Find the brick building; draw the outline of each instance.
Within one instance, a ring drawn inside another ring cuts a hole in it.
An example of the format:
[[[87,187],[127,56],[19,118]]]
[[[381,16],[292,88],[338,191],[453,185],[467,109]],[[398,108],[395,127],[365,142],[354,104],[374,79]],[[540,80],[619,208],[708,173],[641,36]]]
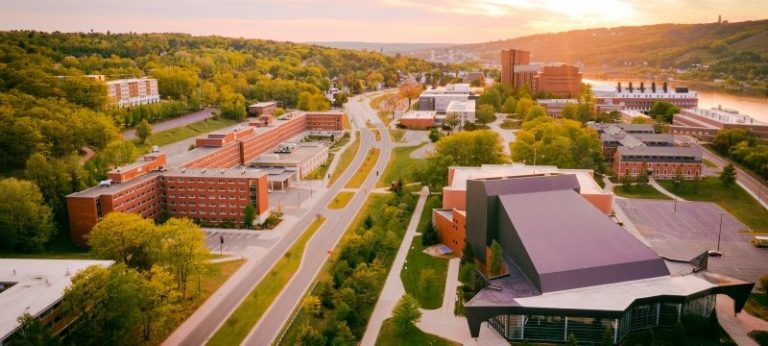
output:
[[[546,109],[547,114],[555,118],[560,118],[562,115],[562,109],[567,105],[577,105],[578,101],[575,99],[537,99],[537,104],[542,106]]]
[[[515,77],[515,67],[529,65],[531,62],[531,53],[527,51],[513,49],[501,51],[501,83],[509,84],[518,89],[525,81]]]
[[[616,176],[621,177],[627,176],[635,178],[641,175],[643,170],[647,170],[649,175],[656,179],[674,179],[679,175],[682,179],[691,180],[700,178],[702,170],[702,153],[700,147],[652,147],[648,146],[630,147],[626,147],[620,146],[614,154],[613,170]]]
[[[448,183],[443,189],[443,202],[442,207],[433,210],[432,221],[439,235],[442,242],[458,254],[463,251],[466,233],[467,187],[467,181],[475,179],[483,179],[508,178],[512,177],[521,179],[533,177],[565,175],[575,175],[580,186],[579,193],[592,204],[606,214],[610,214],[612,210],[613,195],[602,191],[595,181],[591,170],[575,169],[562,169],[552,166],[530,166],[522,164],[513,164],[511,165],[484,165],[480,167],[450,167],[448,173]]]
[[[276,120],[273,126],[265,127],[246,126],[210,134],[196,140],[196,149],[168,157],[161,153],[154,153],[144,156],[141,161],[124,167],[117,167],[108,173],[109,179],[102,182],[98,186],[68,195],[67,200],[71,237],[77,244],[85,245],[84,237],[102,217],[113,211],[137,213],[143,217],[156,219],[165,211],[170,216],[184,216],[191,217],[189,213],[181,214],[168,209],[164,195],[167,191],[165,178],[180,174],[178,169],[187,169],[188,174],[209,174],[217,169],[226,176],[241,174],[243,170],[230,171],[226,169],[242,166],[284,142],[299,136],[308,131],[337,132],[341,134],[345,114],[341,112],[312,112],[287,115],[281,119]],[[262,215],[269,210],[266,179],[261,173],[246,171],[240,179],[250,179],[247,185],[257,187],[256,200],[252,203]],[[217,191],[218,178],[211,179],[196,176],[198,183],[206,184]],[[234,191],[224,190],[228,206],[231,197],[239,203],[239,188]],[[234,216],[228,208],[225,215],[227,219],[241,220],[243,207]],[[210,222],[221,222],[223,215],[206,213]],[[190,197],[185,197],[188,203]]]
[[[632,148],[641,146],[658,147],[675,147],[674,136],[670,134],[656,134],[653,126],[649,124],[612,124],[599,123],[595,124],[590,124],[590,127],[598,131],[600,135],[604,157],[608,160],[612,160],[617,149],[622,146]]]
[[[107,88],[107,93],[116,107],[123,107],[155,103],[160,102],[160,98],[157,79],[145,78],[122,79],[107,81],[104,75],[88,75],[87,77],[100,81],[105,81]]]
[[[569,98],[577,96],[581,92],[582,78],[582,74],[577,66],[566,64],[543,65],[535,63],[531,63],[531,53],[527,51],[512,49],[510,50],[501,50],[501,82],[510,85],[514,88],[519,89],[525,86],[532,92],[546,92],[551,93],[560,98]]]
[[[273,101],[268,101],[266,102],[259,102],[248,106],[247,109],[248,116],[254,117],[267,116],[272,116],[277,107],[277,102]]]
[[[419,111],[410,111],[404,114],[399,120],[399,124],[406,127],[410,129],[425,129],[430,128],[435,126],[436,116],[436,111],[425,111],[421,110]]]
[[[629,82],[628,88],[623,88],[620,82],[614,91],[601,94],[595,97],[596,108],[598,111],[623,110],[631,110],[645,112],[649,112],[654,102],[663,101],[671,103],[679,108],[684,109],[696,108],[698,105],[698,92],[692,91],[685,87],[677,87],[673,89],[669,88],[665,81],[661,89],[657,89],[655,82],[652,82],[650,88],[646,88],[644,82],[640,82],[640,87],[634,87],[632,82]]]

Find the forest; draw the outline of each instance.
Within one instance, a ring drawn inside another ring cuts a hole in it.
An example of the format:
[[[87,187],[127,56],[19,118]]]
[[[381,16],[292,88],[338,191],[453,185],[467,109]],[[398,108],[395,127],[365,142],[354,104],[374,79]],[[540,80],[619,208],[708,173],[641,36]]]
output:
[[[440,70],[444,68],[419,59],[398,56],[390,57],[374,52],[345,50],[276,41],[167,33],[150,34],[74,33],[27,31],[0,31],[0,136],[0,175],[5,178],[0,182],[7,208],[28,208],[31,213],[23,215],[41,220],[31,226],[20,227],[20,221],[12,214],[0,218],[0,250],[31,251],[42,249],[48,237],[35,237],[37,228],[40,234],[67,234],[65,195],[97,183],[111,167],[134,161],[146,149],[122,138],[121,132],[145,121],[151,123],[176,117],[207,107],[216,107],[221,117],[242,121],[246,114],[246,107],[250,102],[276,100],[282,107],[309,110],[325,110],[332,107],[324,93],[334,87],[347,93],[335,100],[344,100],[347,94],[356,94],[382,86],[394,86],[404,73]],[[118,109],[107,95],[106,84],[85,76],[106,75],[107,80],[148,77],[157,79],[162,103]],[[32,196],[31,200],[42,200],[42,205],[34,208],[17,201],[21,195]],[[35,238],[34,246],[20,247],[26,237]],[[94,150],[95,156],[82,163],[83,154]]]

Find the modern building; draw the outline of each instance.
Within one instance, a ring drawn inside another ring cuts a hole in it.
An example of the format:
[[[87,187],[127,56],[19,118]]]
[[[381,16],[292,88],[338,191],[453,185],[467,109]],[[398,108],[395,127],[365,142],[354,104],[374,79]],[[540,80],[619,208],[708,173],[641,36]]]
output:
[[[164,176],[178,174],[176,169],[185,169],[196,174],[206,170],[205,174],[224,171],[224,175],[242,174],[242,169],[231,171],[227,169],[246,166],[248,162],[284,143],[314,132],[342,134],[345,114],[340,112],[309,112],[289,114],[274,121],[273,125],[265,127],[245,126],[210,134],[196,139],[196,149],[168,157],[162,153],[154,153],[144,156],[142,161],[123,167],[117,167],[108,173],[109,179],[102,182],[98,186],[68,195],[67,200],[71,237],[78,245],[86,245],[85,237],[102,217],[113,211],[137,213],[146,218],[156,219],[166,212],[171,216],[189,216],[174,213],[168,208]],[[256,187],[254,205],[262,218],[269,209],[267,181],[272,175],[249,171],[247,179],[256,179],[259,183],[247,185]],[[243,219],[241,214],[231,215],[228,210],[224,219],[220,214],[208,214],[207,222],[216,223]],[[232,191],[228,188],[224,191],[225,200],[239,200],[239,190]],[[211,188],[218,192],[218,180],[196,177]]]
[[[249,163],[249,166],[260,168],[273,168],[275,167],[289,169],[298,173],[292,179],[297,180],[303,179],[308,175],[317,169],[327,161],[329,156],[329,149],[325,144],[314,142],[302,142],[300,143],[288,143],[272,153],[265,153]]]
[[[575,99],[539,99],[535,102],[545,108],[547,114],[555,118],[559,118],[562,116],[562,112],[563,108],[567,105],[575,105],[579,102]]]
[[[629,176],[634,178],[640,176],[644,170],[655,179],[674,179],[681,178],[686,180],[699,179],[702,173],[702,152],[699,146],[680,147],[660,146],[639,146],[635,147],[619,146],[614,154],[613,167],[614,172],[617,177]]]
[[[604,192],[593,178],[593,171],[581,169],[560,169],[554,166],[530,166],[522,164],[513,164],[509,165],[484,165],[480,167],[450,167],[448,174],[448,184],[443,187],[443,202],[442,207],[433,210],[432,221],[440,237],[441,241],[456,253],[461,253],[464,247],[466,235],[467,182],[472,179],[499,179],[511,177],[517,177],[521,178],[543,176],[572,175],[576,177],[579,185],[579,192],[597,208],[606,214],[610,214],[612,210],[613,195],[609,192]]]
[[[277,107],[277,101],[268,101],[266,102],[259,102],[248,106],[247,109],[248,116],[255,117],[268,116],[272,116]]]
[[[156,79],[148,78],[142,78],[122,79],[107,81],[104,75],[88,75],[87,77],[92,78],[98,81],[104,81],[107,86],[107,93],[116,107],[124,107],[148,104],[160,102],[160,97],[158,87],[158,83]]]
[[[571,98],[576,96],[581,92],[582,78],[582,74],[577,66],[565,64],[552,64],[544,65],[531,62],[531,53],[527,51],[513,49],[501,51],[501,82],[510,85],[514,88],[519,89],[526,86],[531,92],[548,92],[560,98]]]
[[[612,108],[618,108],[614,110],[634,110],[644,112],[649,112],[654,102],[663,101],[669,102],[679,108],[684,109],[696,108],[698,105],[698,97],[697,92],[691,91],[686,87],[677,87],[673,90],[668,87],[667,82],[664,82],[662,88],[657,90],[655,82],[652,82],[650,89],[645,87],[644,82],[640,82],[639,88],[635,88],[631,81],[626,89],[622,88],[621,83],[618,84],[616,90],[612,92],[603,93],[595,97],[596,108],[601,111],[605,111]]]
[[[419,97],[418,104],[419,110],[424,111],[432,110],[437,112],[437,114],[445,114],[448,106],[453,101],[465,101],[474,98],[470,85],[461,83],[463,84],[451,84],[441,87],[425,90]]]
[[[450,102],[446,109],[446,116],[456,116],[459,121],[459,126],[463,126],[467,123],[475,123],[476,119],[476,100],[455,100]]]
[[[410,129],[425,129],[430,128],[435,126],[437,112],[430,110],[420,110],[418,111],[410,111],[402,115],[402,116],[399,120],[399,124],[406,127]]]
[[[710,140],[722,129],[746,129],[764,139],[768,139],[768,123],[757,120],[746,114],[741,114],[736,110],[722,108],[723,107],[708,109],[682,109],[680,113],[673,116],[673,124],[668,128],[672,133],[677,134],[691,135],[701,139]]]
[[[516,178],[471,179],[467,183],[467,241],[475,254],[486,254],[494,241],[501,245],[502,276],[485,277],[486,286],[463,306],[472,337],[480,336],[482,322],[488,321],[491,327],[509,341],[563,343],[573,334],[580,343],[600,343],[608,333],[615,344],[620,344],[629,334],[655,327],[672,329],[687,315],[709,317],[714,310],[716,294],[726,294],[735,300],[734,312],[740,312],[755,284],[708,272],[706,252],[690,260],[665,260],[595,207],[579,194],[580,185],[575,175],[564,175]],[[483,268],[490,266],[488,257],[475,255],[478,267]]]
[[[71,284],[72,277],[85,268],[95,265],[106,267],[110,266],[115,262],[104,260],[64,260],[42,259],[0,259],[0,325],[0,345],[14,345],[14,339],[20,325],[17,319],[25,313],[38,318],[52,335],[59,336],[66,333],[66,329],[72,322],[71,317],[62,314],[60,308],[65,289]]]

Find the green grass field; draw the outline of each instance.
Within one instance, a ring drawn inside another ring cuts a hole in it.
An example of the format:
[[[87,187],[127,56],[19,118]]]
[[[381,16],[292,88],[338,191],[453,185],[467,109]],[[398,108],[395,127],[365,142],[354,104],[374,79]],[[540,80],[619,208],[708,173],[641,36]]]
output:
[[[399,147],[393,149],[387,166],[376,185],[376,187],[383,187],[390,186],[391,183],[398,180],[398,178],[402,178],[405,184],[406,183],[410,182],[412,172],[423,164],[424,160],[420,159],[414,159],[410,157],[411,153],[420,147],[418,144],[417,146]]]
[[[706,167],[713,168],[717,168],[718,166],[714,163],[713,162],[706,159],[703,159],[703,163]]]
[[[306,243],[307,243],[326,219],[321,217],[314,220],[312,224],[305,230],[297,241],[272,268],[267,276],[252,290],[248,296],[209,341],[207,345],[235,345],[241,343],[294,274],[300,265]]]
[[[344,188],[359,188],[368,176],[371,171],[375,165],[379,157],[381,149],[376,148],[372,148],[367,154],[362,164],[348,182]]]
[[[675,189],[673,181],[659,181],[659,184],[669,191],[676,194],[682,198],[693,201],[705,201],[714,202],[733,215],[749,227],[752,231],[759,232],[768,232],[768,211],[763,207],[751,196],[739,186],[735,184],[729,187],[723,185],[717,177],[706,177],[697,182],[691,181],[685,181],[681,182],[679,188]]]
[[[347,192],[343,191],[338,193],[335,197],[328,205],[328,209],[341,209],[346,207],[349,202],[355,194],[354,192]]]
[[[358,151],[360,147],[360,141],[359,136],[342,154],[336,167],[329,180],[328,186],[333,185],[348,167],[354,158]]]
[[[626,191],[622,185],[618,185],[614,187],[614,193],[618,196],[629,198],[650,199],[671,199],[671,198],[663,194],[652,186],[648,185],[643,186],[637,185],[632,186],[630,190]]]
[[[200,121],[183,126],[155,133],[148,137],[144,146],[156,145],[161,146],[173,143],[217,130],[226,127],[234,125],[238,123],[237,121],[228,119],[220,118],[216,119],[210,118],[205,120]]]
[[[763,293],[752,293],[749,298],[744,308],[748,313],[754,316],[762,319],[768,321],[768,296]]]
[[[389,133],[394,143],[401,142],[405,134],[405,130],[401,129],[388,129]]]
[[[448,260],[444,258],[437,258],[423,253],[424,247],[421,243],[422,236],[418,236],[414,238],[406,259],[406,263],[400,275],[406,292],[418,300],[420,306],[425,309],[437,309],[442,305],[446,280],[448,265]],[[427,269],[431,269],[437,278],[433,282],[425,281],[425,277],[422,273]],[[427,212],[426,207],[423,211]]]
[[[458,346],[462,344],[430,334],[426,333],[415,327],[410,328],[406,331],[401,330],[394,322],[391,318],[384,321],[381,329],[375,344],[377,346],[420,346],[424,345],[441,346]]]
[[[329,167],[335,156],[335,153],[330,152],[327,160],[319,167],[303,178],[309,180],[322,180],[326,175],[328,171]]]

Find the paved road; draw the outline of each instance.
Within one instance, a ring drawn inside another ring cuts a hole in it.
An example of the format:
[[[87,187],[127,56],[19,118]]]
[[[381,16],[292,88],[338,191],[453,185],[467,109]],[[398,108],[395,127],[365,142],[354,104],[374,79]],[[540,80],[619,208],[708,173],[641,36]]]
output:
[[[270,251],[257,261],[251,260],[247,262],[226,282],[188,319],[162,344],[167,345],[203,345],[269,271],[314,219],[317,214],[322,214],[328,219],[306,246],[307,254],[319,265],[323,264],[328,249],[334,246],[345,229],[340,221],[354,216],[355,211],[341,210],[330,213],[325,207],[336,194],[355,173],[357,169],[347,169],[337,181],[313,208],[308,209],[295,225],[280,238]],[[349,167],[357,167],[363,162],[368,150],[372,147],[375,140],[373,134],[365,128],[365,123],[358,115],[363,108],[358,102],[360,96],[350,100],[348,111],[356,127],[361,128],[361,148]],[[389,150],[385,150],[380,157],[376,167],[381,171],[389,158]],[[359,192],[349,205],[358,207],[362,205],[366,196]],[[296,282],[298,278],[305,279],[309,276],[306,271],[304,265],[290,283]],[[276,334],[288,316],[284,316],[271,333]],[[365,186],[371,187],[376,177],[368,177]],[[285,308],[284,314],[291,314],[293,307]],[[384,137],[389,147],[389,135]],[[301,293],[294,298],[298,301],[301,297]],[[274,317],[265,315],[262,320]]]
[[[218,109],[213,108],[207,108],[200,111],[188,114],[180,117],[157,123],[152,124],[153,132],[158,132],[186,125],[212,117],[212,113]],[[134,139],[136,136],[135,129],[129,129],[122,132],[124,140]]]
[[[335,247],[368,196],[366,192],[374,189],[377,178],[375,171],[383,171],[390,157],[392,146],[390,137],[386,128],[369,106],[367,97],[359,96],[351,99],[345,106],[350,117],[360,130],[361,140],[361,147],[354,161],[326,196],[326,203],[319,203],[312,214],[321,213],[328,219],[308,243],[299,269],[244,341],[243,345],[266,345],[278,338],[282,328],[289,320],[294,310],[300,302],[304,294],[310,287],[328,257],[328,251]],[[374,168],[346,208],[339,210],[331,210],[326,208],[327,204],[357,170],[367,152],[374,147],[381,147],[382,151]],[[367,119],[376,126],[382,135],[382,142],[376,142],[374,136],[365,126]]]
[[[768,208],[768,187],[739,168],[736,168],[737,174],[737,179],[738,183],[755,197],[764,207]],[[708,150],[707,148],[699,145],[701,147],[703,154],[703,158],[708,160],[714,163],[721,168],[727,165],[729,162]]]

